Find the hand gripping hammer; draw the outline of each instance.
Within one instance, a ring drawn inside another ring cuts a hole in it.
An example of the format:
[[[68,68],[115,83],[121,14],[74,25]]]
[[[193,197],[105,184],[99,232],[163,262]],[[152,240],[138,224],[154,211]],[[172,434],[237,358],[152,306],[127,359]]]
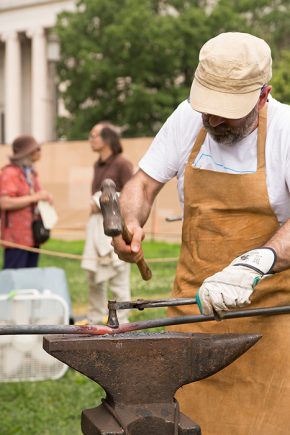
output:
[[[100,197],[100,205],[104,221],[103,220],[104,231],[107,236],[113,237],[117,236],[121,234],[126,243],[130,244],[132,240],[132,235],[129,231],[121,215],[120,210],[118,195],[116,191],[116,186],[113,180],[109,179],[105,179],[102,183],[101,189],[102,193]],[[143,280],[150,280],[152,276],[152,273],[149,267],[143,258],[136,263],[142,276]]]

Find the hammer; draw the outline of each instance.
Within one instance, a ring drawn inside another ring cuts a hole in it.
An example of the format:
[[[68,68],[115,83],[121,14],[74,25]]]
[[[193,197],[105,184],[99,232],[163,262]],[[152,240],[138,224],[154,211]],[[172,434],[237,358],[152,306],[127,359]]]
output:
[[[104,231],[107,236],[114,237],[121,234],[124,240],[127,244],[130,244],[132,240],[132,235],[129,231],[121,215],[120,210],[118,195],[116,191],[116,185],[112,179],[106,179],[102,182],[101,189],[102,193],[100,197],[100,205],[103,216],[103,221]],[[142,277],[144,281],[150,280],[152,276],[152,273],[149,267],[143,258],[136,263],[138,267]]]

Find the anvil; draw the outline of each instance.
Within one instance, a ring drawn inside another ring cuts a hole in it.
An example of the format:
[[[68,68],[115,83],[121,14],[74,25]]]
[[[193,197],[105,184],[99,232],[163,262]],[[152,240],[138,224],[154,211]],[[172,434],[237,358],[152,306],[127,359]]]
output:
[[[98,336],[70,335],[56,335],[44,337],[44,349],[50,354],[101,385],[107,394],[102,404],[95,408],[84,410],[82,414],[82,430],[85,435],[182,435],[197,435],[202,433],[200,427],[179,411],[178,403],[174,398],[175,391],[184,385],[201,380],[221,370],[243,354],[260,339],[260,335],[250,334],[202,334],[170,332],[159,333],[137,332],[133,333]]]

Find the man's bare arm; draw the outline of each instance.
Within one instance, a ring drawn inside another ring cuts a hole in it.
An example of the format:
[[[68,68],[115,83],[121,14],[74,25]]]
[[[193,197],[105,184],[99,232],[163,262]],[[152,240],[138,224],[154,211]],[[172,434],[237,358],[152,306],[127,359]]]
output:
[[[121,194],[120,199],[121,211],[125,221],[126,221],[127,225],[138,223],[139,226],[143,227],[149,216],[154,200],[164,184],[160,183],[149,176],[141,170],[138,171],[125,186]]]
[[[120,203],[121,213],[128,228],[133,236],[131,245],[126,245],[121,236],[114,238],[113,243],[116,252],[121,259],[131,262],[137,262],[143,255],[141,247],[141,243],[144,237],[143,227],[149,217],[152,205],[159,191],[160,191],[164,184],[153,179],[141,170],[138,171],[125,186],[120,197]]]
[[[264,246],[269,247],[274,249],[277,255],[277,258],[272,271],[277,272],[290,268],[290,219],[285,222],[279,229]]]

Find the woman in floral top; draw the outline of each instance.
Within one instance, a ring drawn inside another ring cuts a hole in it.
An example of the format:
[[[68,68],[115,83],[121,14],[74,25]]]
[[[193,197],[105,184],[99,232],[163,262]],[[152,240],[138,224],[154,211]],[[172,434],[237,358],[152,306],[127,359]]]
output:
[[[1,174],[0,193],[1,221],[1,240],[11,242],[29,247],[35,247],[36,245],[33,239],[32,226],[36,206],[38,201],[43,200],[52,202],[52,196],[46,191],[41,189],[37,174],[34,168],[34,163],[41,158],[41,147],[32,136],[26,135],[22,135],[14,140],[12,146],[13,154],[10,158],[11,163],[2,168]],[[3,269],[13,268],[36,267],[38,262],[38,253],[30,252],[21,249],[5,246],[5,242],[2,242],[4,249],[4,260]]]

